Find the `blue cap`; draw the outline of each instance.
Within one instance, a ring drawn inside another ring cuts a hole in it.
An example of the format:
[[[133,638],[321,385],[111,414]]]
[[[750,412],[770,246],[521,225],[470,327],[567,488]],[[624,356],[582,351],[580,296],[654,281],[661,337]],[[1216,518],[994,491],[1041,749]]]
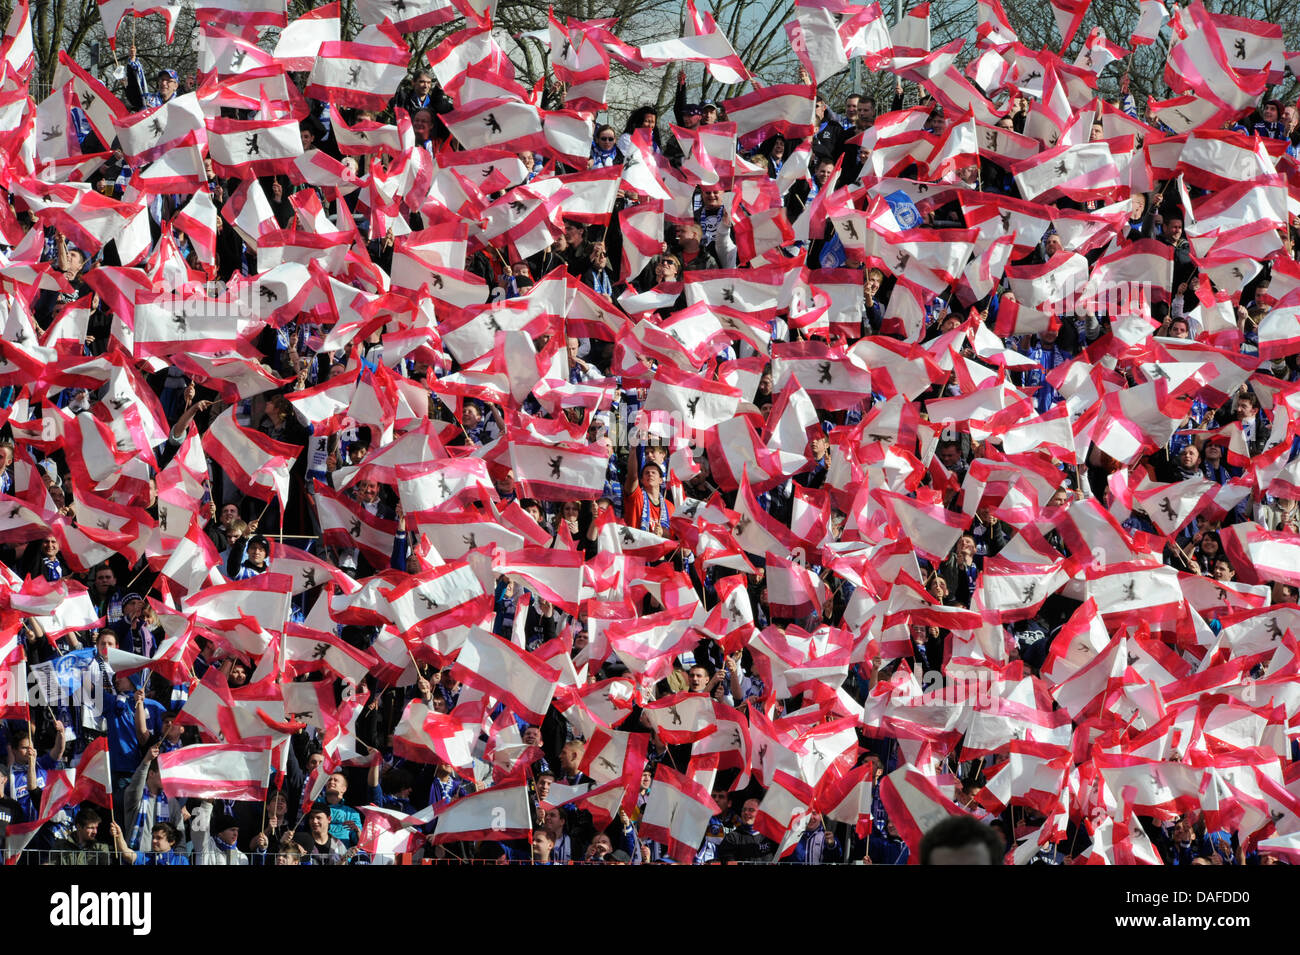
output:
[[[164,76],[173,80],[174,81],[179,82],[179,77],[177,71],[174,69],[166,68],[162,68],[158,70],[157,76]]]

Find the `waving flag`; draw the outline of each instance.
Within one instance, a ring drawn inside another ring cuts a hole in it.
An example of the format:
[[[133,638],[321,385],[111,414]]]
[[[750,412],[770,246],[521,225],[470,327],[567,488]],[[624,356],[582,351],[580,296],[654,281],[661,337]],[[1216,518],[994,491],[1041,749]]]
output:
[[[728,120],[737,124],[737,137],[743,138],[760,130],[792,138],[801,138],[815,133],[815,87],[786,84],[766,87],[726,101],[722,105],[726,109]]]
[[[910,849],[910,862],[919,863],[920,842],[925,833],[950,816],[971,815],[955,805],[941,793],[932,780],[911,767],[903,766],[886,776],[880,783],[881,798],[892,822]]]
[[[475,627],[459,651],[454,671],[458,679],[506,702],[512,711],[534,724],[541,724],[551,699],[559,672],[512,644]]]
[[[148,0],[96,0],[106,36],[110,39],[110,46],[116,46],[116,39],[122,20],[129,14],[134,17],[144,17],[154,13],[162,16],[165,22],[167,39],[169,43],[173,40],[176,22],[180,13],[180,6],[166,0],[155,2]]]
[[[1083,20],[1092,0],[1049,0],[1061,38],[1061,48],[1063,52],[1069,47]]]
[[[311,71],[321,47],[327,43],[336,43],[341,40],[340,11],[339,2],[335,1],[309,10],[292,21],[280,31],[280,35],[272,54],[274,58],[284,64],[286,69],[301,71]]]
[[[289,494],[289,470],[302,449],[296,446],[273,440],[260,433],[239,426],[234,420],[233,409],[218,417],[203,437],[204,451],[219,463],[225,472],[245,493],[263,500],[278,498],[282,512],[286,508]]]
[[[469,840],[504,840],[528,838],[532,831],[532,816],[528,797],[529,789],[527,784],[521,781],[514,785],[500,784],[490,789],[461,797],[436,812],[437,829],[432,837],[433,842],[440,843]]]
[[[689,863],[693,860],[698,847],[703,840],[710,818],[719,811],[707,788],[667,766],[660,766],[657,770],[641,820],[640,829],[642,836],[662,843],[670,856],[678,862]]]
[[[162,754],[158,759],[163,790],[172,798],[265,800],[271,768],[270,749],[260,744],[244,743],[194,744]]]
[[[401,37],[384,32],[383,37],[389,40],[389,44],[375,45],[352,42],[323,41],[318,48],[304,95],[345,106],[382,110],[405,74],[409,54]]]
[[[280,120],[238,120],[218,117],[208,122],[208,149],[215,169],[223,175],[267,175],[287,172],[294,167],[294,160],[303,154],[301,136],[298,122],[292,118]]]
[[[749,73],[711,14],[698,12],[694,0],[687,0],[687,35],[679,39],[665,40],[642,45],[639,50],[642,61],[652,65],[662,65],[679,61],[702,62],[717,81],[725,85],[741,84],[749,78]]]

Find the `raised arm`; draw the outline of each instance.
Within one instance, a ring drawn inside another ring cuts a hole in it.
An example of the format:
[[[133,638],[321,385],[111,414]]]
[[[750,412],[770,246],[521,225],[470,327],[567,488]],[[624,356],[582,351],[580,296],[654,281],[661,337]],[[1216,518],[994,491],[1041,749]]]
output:
[[[213,402],[209,400],[202,400],[188,406],[178,419],[171,432],[171,437],[178,441],[182,440],[190,422],[200,413],[211,407]]]
[[[145,97],[147,93],[147,85],[143,67],[138,61],[136,47],[132,45],[127,66],[127,88],[125,94],[126,105],[133,112],[138,112],[144,109]]]
[[[141,687],[136,689],[133,699],[134,719],[137,739],[140,744],[146,743],[150,736],[147,717],[148,711],[145,701],[145,690]]]
[[[110,821],[110,831],[116,848],[118,852],[127,864],[134,864],[138,854],[128,846],[121,829],[116,821]]]
[[[66,729],[63,723],[56,719],[55,724],[56,734],[54,743],[48,753],[49,757],[53,760],[58,761],[62,760],[66,744]]]

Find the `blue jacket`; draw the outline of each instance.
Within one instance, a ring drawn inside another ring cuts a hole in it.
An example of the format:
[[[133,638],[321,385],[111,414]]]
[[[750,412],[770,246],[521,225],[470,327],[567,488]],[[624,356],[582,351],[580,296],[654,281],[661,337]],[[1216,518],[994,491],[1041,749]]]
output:
[[[159,866],[176,865],[190,865],[190,860],[185,856],[173,850],[162,852],[137,852],[133,865],[139,866],[144,865],[155,865]]]
[[[823,825],[815,830],[806,830],[800,837],[789,860],[797,864],[814,865],[841,862],[843,857],[841,846],[837,840],[833,846],[826,846],[826,838],[830,834]]]

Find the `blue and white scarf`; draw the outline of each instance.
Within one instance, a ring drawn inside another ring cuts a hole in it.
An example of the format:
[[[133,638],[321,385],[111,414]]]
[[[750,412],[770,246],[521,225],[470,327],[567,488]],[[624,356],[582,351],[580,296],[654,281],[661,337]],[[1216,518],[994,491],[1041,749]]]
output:
[[[659,505],[660,525],[666,537],[669,527],[669,518],[666,497],[661,487]],[[643,504],[640,529],[646,531],[651,531],[652,525],[650,514],[651,504],[648,494],[643,492]]]
[[[140,850],[142,840],[146,834],[150,834],[154,825],[161,822],[170,822],[169,798],[162,791],[155,795],[150,794],[146,791],[141,798],[132,830],[129,845],[134,850]]]

